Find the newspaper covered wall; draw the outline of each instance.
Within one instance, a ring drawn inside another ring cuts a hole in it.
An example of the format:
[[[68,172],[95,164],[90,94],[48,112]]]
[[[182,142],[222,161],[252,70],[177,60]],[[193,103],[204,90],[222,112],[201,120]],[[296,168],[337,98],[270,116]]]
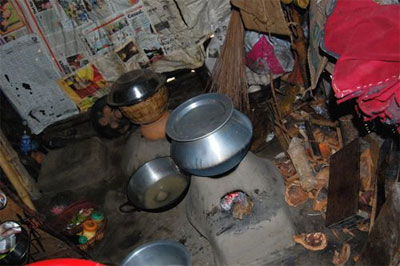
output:
[[[157,72],[167,72],[183,68],[196,68],[203,65],[205,58],[203,42],[212,34],[223,14],[230,14],[229,0],[204,1],[200,0],[34,0],[1,0],[1,7],[8,12],[2,14],[2,25],[0,29],[0,50],[3,51],[5,45],[31,33],[36,33],[41,44],[43,54],[47,55],[48,60],[37,61],[33,64],[46,64],[58,74],[50,76],[56,78],[55,82],[67,101],[72,99],[81,111],[88,110],[99,97],[108,93],[109,84],[126,71],[142,68],[150,68]],[[54,122],[50,120],[40,126],[37,126],[36,131]],[[15,106],[21,114],[25,109],[15,101]],[[44,97],[43,102],[50,100]],[[4,69],[0,69],[1,76]],[[36,68],[42,69],[43,65]]]
[[[56,82],[60,75],[57,69],[52,65],[51,60],[45,52],[43,45],[39,42],[36,34],[30,34],[21,37],[14,41],[3,45],[0,51],[0,67],[1,71],[0,80],[1,88],[9,100],[16,108],[22,119],[26,120],[33,134],[38,134],[45,128],[52,123],[66,118],[79,112],[76,105],[60,90]]]

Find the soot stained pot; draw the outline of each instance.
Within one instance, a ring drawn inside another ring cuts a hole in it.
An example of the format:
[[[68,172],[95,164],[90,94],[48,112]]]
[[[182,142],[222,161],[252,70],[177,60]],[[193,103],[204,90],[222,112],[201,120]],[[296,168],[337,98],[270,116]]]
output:
[[[181,201],[187,191],[190,181],[190,176],[181,171],[176,165],[170,157],[162,157],[151,160],[140,167],[132,176],[129,181],[127,189],[127,195],[129,202],[123,204],[119,207],[121,212],[130,212],[138,210],[142,210],[152,212],[160,212],[172,208]]]
[[[111,91],[108,96],[107,103],[112,106],[120,106],[133,105],[145,100],[157,92],[164,84],[166,78],[162,75],[154,72],[150,70],[143,69],[139,70],[134,70],[123,74],[114,82],[112,86]]]
[[[168,91],[164,84],[166,78],[162,75],[149,70],[145,70],[141,69],[128,72],[120,76],[114,83],[107,100],[109,105],[118,107],[124,116],[128,118],[132,122],[136,124],[148,124],[157,121],[167,109],[168,105]]]
[[[166,131],[171,140],[171,157],[179,167],[190,174],[202,176],[214,176],[222,174],[237,166],[246,154],[250,144],[252,136],[252,125],[249,119],[243,114],[233,108],[232,101],[227,97],[221,94],[215,93],[210,93],[195,97],[185,102],[173,111],[167,123]]]

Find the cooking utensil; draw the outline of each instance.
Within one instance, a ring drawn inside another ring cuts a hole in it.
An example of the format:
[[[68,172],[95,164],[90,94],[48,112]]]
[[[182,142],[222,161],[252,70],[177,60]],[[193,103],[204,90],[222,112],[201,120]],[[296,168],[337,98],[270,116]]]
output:
[[[159,88],[163,86],[166,78],[162,75],[149,70],[143,69],[126,72],[122,75],[114,82],[112,86],[111,91],[108,96],[108,104],[114,106],[123,106],[136,104],[148,98],[156,92],[157,92]]]
[[[222,174],[234,168],[243,158],[248,150],[252,136],[252,125],[249,119],[243,114],[233,108],[232,100],[222,94],[210,93],[195,97],[183,103],[171,113],[170,118],[167,123],[166,131],[171,140],[171,156],[177,165],[183,170],[194,175],[205,176],[213,176]]]
[[[136,210],[155,211],[161,211],[169,209],[176,205],[184,196],[190,182],[190,176],[182,172],[176,165],[170,157],[162,157],[150,161],[146,163],[137,170],[130,179],[127,188],[127,195],[129,202],[123,204],[119,207],[121,212],[131,212]]]
[[[27,231],[16,222],[14,221],[7,221],[1,224],[2,228],[5,237],[1,239],[1,249],[0,264],[5,265],[23,265],[29,252],[30,237]],[[6,233],[9,231],[13,232],[15,230],[19,233],[12,233],[9,235]]]
[[[140,246],[131,252],[124,260],[121,265],[124,266],[136,266],[147,265],[157,265],[161,266],[168,265],[176,265],[191,266],[191,257],[185,246],[177,242],[173,241],[165,240],[161,240],[145,244]]]

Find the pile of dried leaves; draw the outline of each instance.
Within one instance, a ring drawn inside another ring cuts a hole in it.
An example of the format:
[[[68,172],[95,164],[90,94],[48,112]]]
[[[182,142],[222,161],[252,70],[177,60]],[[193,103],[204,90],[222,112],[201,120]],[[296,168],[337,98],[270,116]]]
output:
[[[285,104],[285,101],[275,102],[275,110],[279,110],[278,118],[275,124],[275,133],[281,145],[286,151],[286,157],[279,159],[276,163],[285,180],[285,200],[290,207],[297,207],[311,199],[313,211],[321,213],[324,218],[328,202],[330,157],[336,152],[343,148],[343,142],[338,122],[331,121],[327,115],[327,108],[324,103],[324,99],[322,98],[309,103],[294,104],[296,103]],[[373,206],[374,185],[372,181],[374,165],[370,147],[365,143],[361,145],[360,168],[361,183],[359,201],[371,207]],[[324,232],[314,232],[312,233],[305,233],[293,236],[294,241],[302,245],[307,249],[315,251],[325,249],[327,245],[327,238]],[[344,243],[341,251],[335,251],[332,263],[336,265],[344,265],[350,257],[351,249],[350,244]],[[356,227],[362,231],[369,231],[369,225],[364,223]]]

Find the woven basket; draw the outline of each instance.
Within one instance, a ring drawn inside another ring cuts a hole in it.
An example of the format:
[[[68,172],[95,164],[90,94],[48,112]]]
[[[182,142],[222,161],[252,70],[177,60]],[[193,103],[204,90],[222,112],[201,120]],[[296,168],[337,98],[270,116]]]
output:
[[[168,104],[168,92],[166,87],[162,86],[156,93],[149,98],[139,103],[133,105],[125,106],[121,106],[120,109],[123,114],[134,123],[139,124],[146,124],[151,123],[159,119],[167,108]]]

